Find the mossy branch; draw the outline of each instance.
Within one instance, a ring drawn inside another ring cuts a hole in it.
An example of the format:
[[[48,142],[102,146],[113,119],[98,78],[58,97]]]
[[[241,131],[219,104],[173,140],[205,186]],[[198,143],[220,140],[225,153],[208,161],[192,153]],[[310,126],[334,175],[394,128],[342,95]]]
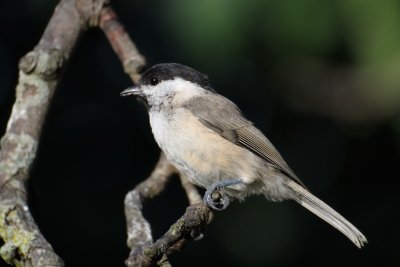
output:
[[[51,246],[43,236],[30,213],[27,203],[26,183],[29,178],[29,170],[35,158],[43,123],[54,92],[59,80],[61,71],[69,57],[81,33],[87,29],[94,17],[99,17],[98,13],[106,0],[62,0],[57,6],[37,46],[20,60],[18,85],[16,87],[16,99],[7,126],[6,133],[1,139],[0,162],[0,235],[4,243],[0,250],[0,255],[6,262],[19,266],[64,266],[62,260],[56,255]]]

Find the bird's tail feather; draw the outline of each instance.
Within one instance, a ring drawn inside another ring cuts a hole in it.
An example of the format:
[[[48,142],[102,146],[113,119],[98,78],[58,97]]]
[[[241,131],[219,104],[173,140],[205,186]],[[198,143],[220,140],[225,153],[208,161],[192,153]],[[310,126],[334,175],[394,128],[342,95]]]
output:
[[[304,207],[334,227],[341,232],[346,236],[359,248],[363,247],[367,242],[366,237],[353,225],[342,216],[322,201],[316,197],[307,190],[300,185],[294,181],[289,179],[285,179],[285,183],[295,192],[295,200]]]

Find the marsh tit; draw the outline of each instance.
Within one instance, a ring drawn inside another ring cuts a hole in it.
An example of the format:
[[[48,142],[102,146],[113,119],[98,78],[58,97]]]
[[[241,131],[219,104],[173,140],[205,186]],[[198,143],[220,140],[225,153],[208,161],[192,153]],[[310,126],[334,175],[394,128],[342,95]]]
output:
[[[275,147],[253,123],[245,118],[239,108],[231,101],[215,92],[212,87],[207,76],[189,67],[175,63],[165,63],[153,66],[142,74],[141,79],[137,87],[127,89],[122,92],[121,96],[134,95],[147,106],[151,127],[156,141],[168,159],[178,170],[186,175],[191,182],[206,189],[204,200],[211,208],[218,210],[226,208],[230,198],[241,200],[250,195],[261,194],[271,201],[294,200],[337,229],[350,239],[360,249],[367,241],[364,235],[354,226],[342,216],[310,192],[287,164]]]

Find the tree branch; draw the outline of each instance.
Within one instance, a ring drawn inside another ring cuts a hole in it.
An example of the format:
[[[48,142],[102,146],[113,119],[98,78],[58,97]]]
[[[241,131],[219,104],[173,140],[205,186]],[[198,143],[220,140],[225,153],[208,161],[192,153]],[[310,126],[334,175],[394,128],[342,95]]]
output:
[[[41,234],[29,211],[26,201],[27,196],[25,184],[29,177],[29,171],[36,154],[43,123],[51,100],[59,78],[60,71],[69,57],[81,32],[88,28],[90,21],[96,17],[95,11],[100,9],[105,0],[62,0],[57,6],[37,46],[20,60],[18,84],[16,88],[16,98],[5,134],[1,140],[0,165],[0,235],[4,242],[0,250],[0,255],[6,262],[20,266],[63,266],[62,260],[56,255],[51,246]]]
[[[126,262],[128,266],[137,266],[144,267],[156,265],[165,266],[170,263],[168,263],[166,255],[169,254],[180,251],[186,241],[196,239],[202,236],[205,227],[211,219],[211,211],[206,204],[202,203],[192,205],[187,208],[185,213],[177,222],[173,224],[167,232],[153,244],[148,245],[137,249],[131,254],[127,262]]]
[[[161,153],[160,158],[153,171],[149,177],[138,185],[125,196],[125,212],[127,223],[128,238],[127,243],[131,250],[130,256],[126,261],[127,266],[135,266],[135,259],[137,252],[137,250],[145,246],[151,245],[153,241],[151,233],[151,226],[143,216],[142,211],[142,205],[145,199],[150,199],[156,196],[163,191],[167,183],[176,171],[176,169],[168,162],[163,153]]]
[[[173,174],[177,171],[167,160],[162,152],[160,158],[153,171],[149,177],[138,185],[125,196],[125,214],[126,214],[128,238],[127,243],[131,250],[130,254],[125,264],[130,267],[143,266],[151,266],[155,264],[165,267],[170,266],[167,255],[176,252],[181,251],[187,240],[197,239],[202,236],[205,227],[210,221],[212,217],[212,212],[203,202],[194,185],[190,183],[184,175],[181,175],[181,181],[186,192],[189,200],[192,205],[188,207],[184,215],[174,224],[170,228],[165,234],[154,243],[152,238],[150,225],[144,217],[142,213],[142,208],[143,202],[156,196],[162,192]]]
[[[103,30],[111,45],[113,49],[118,56],[124,68],[124,70],[130,77],[134,83],[138,83],[140,77],[139,72],[145,64],[145,59],[139,52],[122,25],[119,21],[117,16],[111,7],[104,7],[101,12],[99,27]]]
[[[1,255],[8,263],[23,266],[64,266],[62,260],[56,255],[51,246],[41,234],[29,211],[26,201],[27,196],[25,184],[29,177],[30,166],[35,158],[43,123],[50,103],[59,79],[59,74],[69,57],[80,34],[90,26],[99,26],[104,32],[123,65],[125,71],[136,84],[140,77],[139,72],[145,63],[145,59],[138,51],[111,8],[105,5],[108,0],[61,0],[49,22],[44,33],[37,46],[22,58],[19,65],[19,79],[16,91],[16,98],[5,134],[1,140],[0,161],[0,236],[5,241],[0,250]],[[159,161],[150,177],[126,195],[125,203],[128,231],[128,246],[132,249],[126,264],[130,266],[148,266],[157,263],[161,266],[170,266],[167,254],[179,251],[187,240],[197,238],[202,234],[205,226],[209,221],[211,212],[206,205],[201,203],[201,198],[196,189],[184,175],[180,178],[190,203],[194,205],[188,207],[184,215],[173,225],[167,233],[153,244],[150,225],[142,216],[142,204],[145,199],[152,198],[162,192],[171,176],[177,171],[166,159],[162,153]]]
[[[151,230],[149,224],[143,217],[142,212],[141,214],[142,204],[145,199],[150,199],[156,196],[163,191],[167,183],[175,172],[175,168],[167,161],[163,153],[161,153],[160,158],[153,171],[149,177],[138,185],[125,196],[125,212],[127,220],[128,232],[128,239],[127,243],[130,248],[134,248],[152,243]]]

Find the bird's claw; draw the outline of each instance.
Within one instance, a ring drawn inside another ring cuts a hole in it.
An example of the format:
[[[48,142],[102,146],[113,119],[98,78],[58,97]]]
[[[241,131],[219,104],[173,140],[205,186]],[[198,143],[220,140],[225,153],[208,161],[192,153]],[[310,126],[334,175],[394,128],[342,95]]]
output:
[[[214,210],[220,211],[224,210],[228,207],[230,203],[230,199],[229,196],[224,193],[222,189],[228,186],[237,184],[243,182],[239,179],[234,179],[230,180],[225,180],[217,182],[211,185],[206,191],[203,200],[208,206]]]
[[[220,211],[225,210],[228,206],[230,202],[230,200],[228,196],[219,189],[222,189],[219,186],[215,187],[210,187],[205,193],[203,200],[208,206],[214,210]]]

